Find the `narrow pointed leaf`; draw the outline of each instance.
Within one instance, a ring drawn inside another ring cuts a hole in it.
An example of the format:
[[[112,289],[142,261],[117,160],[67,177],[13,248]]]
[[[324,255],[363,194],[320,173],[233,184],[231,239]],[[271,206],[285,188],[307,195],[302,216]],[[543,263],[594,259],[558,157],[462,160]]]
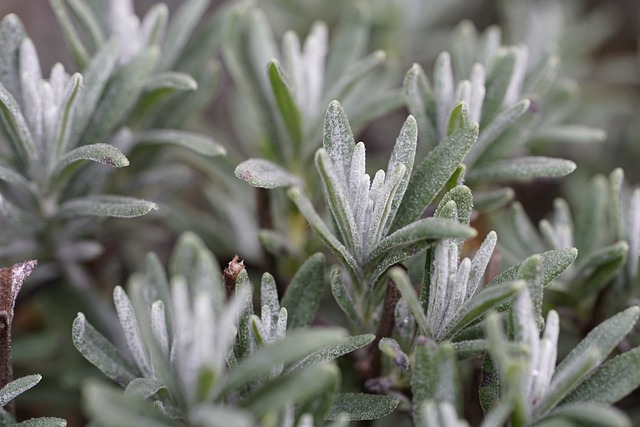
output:
[[[636,348],[624,353],[605,363],[601,366],[581,384],[564,399],[562,403],[581,402],[599,402],[605,404],[612,404],[622,399],[640,386],[640,346]]]
[[[19,67],[19,51],[23,41],[27,35],[24,27],[19,17],[16,14],[10,13],[3,17],[0,23],[0,74],[2,83],[8,92],[13,94],[14,98],[18,100],[22,99],[21,86],[21,78],[18,71]]]
[[[486,93],[482,111],[482,125],[484,127],[493,120],[495,116],[500,110],[503,104],[504,98],[512,78],[513,72],[516,64],[517,48],[511,48],[499,57],[498,57],[493,65],[492,70],[487,78],[486,85]]]
[[[637,321],[640,314],[640,307],[634,306],[619,313],[603,322],[591,331],[562,361],[555,370],[554,379],[562,374],[565,369],[569,369],[581,355],[591,349],[596,350],[599,364],[631,330]]]
[[[530,108],[531,104],[530,100],[524,99],[509,107],[499,113],[494,120],[489,123],[480,133],[477,141],[464,159],[465,165],[471,167],[487,148],[510,126],[526,112]]]
[[[50,0],[52,8],[59,22],[68,48],[74,61],[79,68],[82,69],[87,65],[90,56],[82,41],[82,38],[76,29],[61,0]]]
[[[67,422],[65,419],[49,417],[41,417],[39,418],[35,418],[23,421],[16,424],[12,427],[67,427]]]
[[[539,254],[542,258],[542,266],[541,270],[543,274],[543,286],[547,285],[555,278],[563,272],[576,258],[578,253],[574,247],[567,249],[561,249],[549,251]],[[522,263],[520,263],[506,270],[497,276],[490,282],[488,286],[492,286],[516,280],[518,271]]]
[[[297,104],[296,104],[294,95],[280,65],[277,61],[273,60],[269,64],[267,68],[269,79],[276,103],[280,111],[280,114],[283,120],[296,149],[299,150],[302,143],[303,135],[303,131],[302,116]]]
[[[117,62],[119,51],[119,40],[113,39],[104,44],[100,49],[93,57],[91,61],[83,72],[83,90],[79,95],[72,122],[72,131],[68,146],[75,147],[79,142],[86,143],[92,143],[101,142],[94,140],[80,141],[86,127],[90,121],[100,100],[108,80],[112,73]]]
[[[57,214],[58,218],[65,218],[81,216],[100,216],[130,218],[147,214],[152,210],[159,209],[155,203],[143,200],[128,197],[118,196],[103,195],[101,196],[89,196],[70,200],[62,204]]]
[[[143,89],[144,83],[154,70],[159,58],[160,53],[157,47],[150,47],[136,56],[127,64],[112,75],[110,83],[100,98],[87,130],[86,140],[92,143],[106,139],[127,117],[136,104]]]
[[[337,367],[328,365],[314,367],[295,373],[289,373],[269,382],[253,393],[244,401],[239,402],[240,406],[247,409],[258,417],[261,417],[268,412],[273,410],[277,410],[287,405],[304,401],[320,394],[323,390],[328,388],[338,380],[339,374]]]
[[[558,408],[549,414],[539,426],[544,427],[558,426],[558,423],[566,420],[568,426],[585,425],[596,427],[632,427],[631,421],[623,411],[614,407],[593,402],[580,403],[563,406]]]
[[[204,404],[197,407],[190,412],[190,419],[204,427],[226,427],[230,426],[241,427],[254,427],[256,423],[253,416],[247,411],[234,407],[213,405],[209,404]]]
[[[347,289],[342,276],[341,268],[335,266],[331,273],[331,290],[334,298],[338,305],[346,315],[350,322],[354,325],[360,325],[362,322],[362,318],[348,290]]]
[[[527,181],[536,178],[544,178],[561,177],[567,175],[575,170],[576,166],[574,162],[562,159],[543,157],[523,157],[521,158],[497,161],[480,165],[469,171],[466,177],[469,182],[474,183],[486,183],[512,181]]]
[[[14,149],[21,158],[23,163],[27,164],[36,157],[36,153],[34,140],[26,121],[20,110],[19,106],[12,94],[8,92],[6,88],[0,82],[0,114],[3,125],[9,137]]]
[[[129,165],[129,161],[125,155],[112,145],[99,143],[97,144],[86,145],[78,147],[65,154],[56,164],[56,168],[53,174],[54,177],[58,177],[64,173],[67,173],[66,169],[78,161],[85,160],[93,161],[114,167],[125,167]]]
[[[337,175],[337,171],[334,164],[332,164],[327,153],[324,149],[318,149],[315,156],[315,163],[321,179],[326,200],[330,208],[341,235],[346,246],[355,254],[359,253],[360,243],[357,233],[357,229],[354,216],[346,192],[348,188],[347,181],[341,183]]]
[[[364,78],[386,62],[387,57],[384,51],[378,50],[373,52],[364,58],[352,64],[342,75],[331,88],[328,89],[327,94],[324,98],[324,102],[336,99],[344,99],[345,95],[359,82]]]
[[[72,330],[72,336],[74,345],[85,358],[99,369],[109,378],[124,387],[133,380],[141,376],[138,370],[131,365],[120,353],[118,349],[112,344],[90,324],[82,313],[79,313],[73,323]]]
[[[336,344],[345,336],[343,330],[331,329],[322,330],[307,330],[290,332],[283,340],[255,351],[252,356],[244,360],[230,373],[226,382],[220,392],[225,393],[236,389],[253,380],[278,365],[290,363],[324,347]]]
[[[181,3],[173,15],[168,25],[162,49],[163,53],[160,65],[160,69],[166,70],[173,68],[180,55],[192,34],[197,24],[204,14],[211,0],[189,0]]]
[[[288,316],[287,329],[292,329],[301,328],[309,325],[314,319],[320,303],[320,299],[324,288],[324,282],[326,263],[324,255],[320,253],[317,253],[308,258],[295,274],[291,281],[281,302],[281,306],[287,308]]]
[[[418,133],[421,143],[430,148],[434,147],[438,142],[437,133],[435,128],[436,118],[436,105],[432,89],[422,67],[418,64],[413,64],[405,76],[403,84],[403,91],[408,108],[410,112],[416,119],[419,131]]]
[[[185,131],[165,129],[160,130],[148,130],[136,133],[134,137],[135,144],[167,144],[184,147],[192,150],[197,153],[209,156],[213,156],[224,155],[226,152],[225,148],[209,137],[201,134]]]
[[[391,396],[351,393],[342,393],[337,396],[333,406],[327,416],[328,420],[336,420],[340,414],[346,413],[351,421],[372,420],[386,416],[396,408],[399,402],[396,398]]]
[[[301,184],[300,178],[290,173],[282,167],[270,161],[261,159],[248,159],[239,164],[236,168],[234,173],[239,178],[247,182],[253,187],[269,189],[283,187],[288,187]]]
[[[30,192],[30,185],[28,180],[21,174],[15,170],[8,167],[2,166],[0,164],[0,180],[4,181],[17,187],[19,187],[24,191]]]
[[[93,420],[98,422],[105,427],[129,426],[152,427],[177,427],[178,423],[167,417],[150,402],[142,397],[124,393],[111,387],[100,383],[92,382],[84,388],[83,392],[85,405],[86,410]]]
[[[344,264],[350,271],[354,278],[361,278],[360,269],[355,259],[330,231],[313,207],[310,201],[301,191],[298,187],[294,187],[289,190],[288,195],[294,202],[302,214],[307,220],[318,236],[338,258],[342,260]]]
[[[290,370],[295,371],[302,370],[319,364],[328,362],[366,346],[375,340],[375,335],[371,334],[364,334],[362,335],[358,335],[346,337],[339,343],[316,351],[305,358],[293,366]]]
[[[195,91],[198,87],[196,80],[188,74],[181,72],[172,72],[163,72],[152,75],[145,83],[144,88],[145,92],[150,92],[166,90],[177,91]]]
[[[395,283],[407,304],[410,311],[423,333],[428,336],[432,336],[432,331],[431,331],[426,317],[419,299],[414,288],[405,272],[399,268],[392,268],[389,272],[389,276]]]
[[[476,236],[476,231],[472,228],[447,219],[437,218],[426,218],[414,222],[396,231],[379,243],[370,255],[367,263],[371,263],[388,252],[402,246],[412,244],[424,240],[433,240],[451,238],[467,239]]]
[[[390,159],[388,163],[387,172],[390,176],[397,170],[404,167],[405,171],[398,186],[392,201],[388,218],[385,222],[384,234],[387,234],[404,195],[410,179],[414,163],[417,144],[417,124],[414,116],[409,116],[404,123],[393,149]]]
[[[432,150],[415,172],[408,185],[391,230],[397,230],[417,219],[434,199],[453,174],[471,146],[476,141],[478,134],[478,125],[469,122],[464,104],[459,104],[456,108],[462,108],[463,124],[458,130],[439,143],[437,147]]]
[[[462,306],[447,328],[447,336],[453,336],[463,328],[482,316],[490,309],[508,300],[516,294],[526,286],[526,282],[522,281],[515,281],[509,284],[503,284],[499,286],[493,286],[482,289]]]
[[[337,175],[338,181],[345,189],[348,184],[348,178],[350,175],[352,155],[355,147],[354,138],[346,114],[338,101],[332,101],[327,110],[324,121],[323,146]]]
[[[18,378],[5,385],[0,391],[0,409],[19,395],[30,389],[40,382],[43,376],[36,374]]]
[[[77,106],[78,95],[81,90],[83,82],[83,77],[78,72],[71,77],[71,84],[66,93],[64,101],[62,103],[56,128],[56,132],[54,144],[54,152],[56,157],[60,156],[68,149],[73,130],[73,119]]]

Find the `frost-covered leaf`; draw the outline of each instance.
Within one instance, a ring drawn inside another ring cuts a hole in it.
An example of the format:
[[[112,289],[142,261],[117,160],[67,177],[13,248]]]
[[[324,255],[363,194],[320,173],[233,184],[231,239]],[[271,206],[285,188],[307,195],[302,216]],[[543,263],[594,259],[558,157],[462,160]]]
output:
[[[625,413],[621,410],[611,406],[601,404],[597,402],[587,402],[564,405],[553,411],[539,423],[535,424],[542,427],[561,426],[563,421],[571,426],[580,425],[587,425],[597,427],[631,427],[631,422]]]
[[[120,353],[118,349],[101,334],[88,322],[83,314],[79,313],[73,323],[72,330],[72,337],[74,345],[85,358],[99,369],[109,378],[124,387],[133,380],[141,376],[138,370],[131,365]]]
[[[403,86],[403,92],[410,112],[416,119],[419,129],[418,135],[421,142],[429,147],[435,146],[438,141],[436,128],[434,126],[436,122],[436,105],[432,89],[422,67],[418,64],[414,64],[405,75]]]
[[[95,382],[90,382],[83,390],[84,401],[86,410],[93,420],[106,427],[136,426],[145,427],[177,427],[179,424],[165,415],[150,402],[142,397],[125,393],[110,386]]]
[[[522,281],[516,281],[509,284],[503,284],[497,287],[495,286],[485,288],[480,291],[470,299],[466,301],[451,321],[447,328],[447,334],[453,336],[463,328],[486,313],[490,309],[508,300],[525,287],[526,283]]]
[[[613,349],[630,331],[640,315],[640,307],[634,306],[606,320],[596,327],[567,355],[557,367],[547,392],[536,408],[537,414],[542,415],[559,403],[565,396],[579,385],[595,367],[603,361]]]
[[[392,412],[397,406],[399,402],[397,398],[390,396],[365,394],[357,393],[339,393],[327,417],[330,420],[336,420],[341,413],[346,413],[351,421],[370,420],[378,419],[385,416]]]
[[[256,350],[251,356],[239,363],[237,367],[229,374],[227,382],[219,392],[227,393],[253,380],[276,366],[290,363],[324,347],[336,344],[345,337],[344,331],[336,329],[325,329],[321,330],[302,330],[289,332],[283,340]]]
[[[349,270],[353,277],[357,278],[361,277],[360,269],[356,261],[343,245],[329,230],[327,226],[320,217],[313,207],[310,200],[306,197],[298,187],[292,187],[288,192],[289,197],[292,199],[302,214],[307,220],[318,236],[336,256],[338,256]]]
[[[371,334],[365,334],[361,335],[351,336],[345,338],[339,343],[316,351],[305,358],[298,363],[292,366],[291,371],[304,369],[313,366],[336,359],[341,356],[352,352],[369,344],[375,339],[375,335]]]
[[[247,411],[239,408],[234,408],[227,406],[204,404],[193,409],[190,414],[190,418],[200,426],[205,427],[227,427],[231,426],[240,427],[254,427],[256,423],[253,416]]]
[[[17,102],[10,92],[0,83],[0,114],[4,128],[16,153],[20,156],[23,163],[27,164],[35,158],[36,152],[34,140],[30,130]]]
[[[283,187],[288,187],[301,184],[300,179],[296,176],[292,174],[282,167],[270,161],[261,159],[248,159],[239,164],[235,170],[235,175],[239,178],[247,182],[254,187],[269,189]]]
[[[198,86],[196,80],[188,74],[180,72],[175,72],[171,71],[169,72],[163,72],[152,75],[145,83],[144,88],[145,92],[150,92],[164,90],[189,91],[195,91]]]
[[[478,134],[478,125],[469,122],[464,104],[459,104],[456,108],[461,109],[462,119],[462,126],[452,134],[439,143],[437,147],[432,150],[427,157],[416,170],[410,180],[394,221],[390,230],[394,231],[410,223],[419,217],[441,190],[462,161],[472,144],[476,141]]]
[[[214,156],[225,155],[226,149],[210,137],[204,135],[186,131],[165,129],[147,130],[136,133],[134,139],[134,144],[167,144],[179,146],[187,148],[204,155],[209,156]]]
[[[281,116],[292,140],[295,148],[299,150],[302,143],[303,135],[302,115],[295,101],[295,97],[285,75],[279,63],[274,60],[269,63],[267,67],[268,76],[276,103],[280,111]]]
[[[314,319],[320,303],[320,299],[324,286],[325,269],[326,263],[324,255],[320,253],[317,253],[308,258],[305,262],[298,270],[292,279],[281,302],[281,306],[287,308],[288,316],[287,328],[290,329],[302,328],[310,324]]]
[[[82,160],[88,160],[114,167],[125,167],[129,165],[129,161],[125,155],[112,145],[99,143],[95,144],[81,146],[70,151],[57,161],[55,170],[52,176],[57,177],[64,173],[67,173],[66,169],[75,163]]]
[[[101,216],[131,218],[144,215],[159,208],[155,203],[144,200],[121,196],[101,195],[96,195],[72,199],[61,204],[57,214],[58,218],[65,218],[90,215],[93,216]]]
[[[396,231],[380,242],[369,256],[368,263],[373,262],[390,251],[399,247],[416,243],[423,240],[429,240],[434,241],[438,239],[454,238],[465,239],[471,238],[476,235],[476,231],[472,228],[447,219],[437,218],[426,218],[414,222]]]
[[[42,417],[40,418],[35,418],[23,421],[16,424],[11,427],[67,427],[67,421],[63,419],[59,418],[47,417]]]
[[[578,252],[574,247],[567,249],[561,249],[548,251],[539,254],[542,258],[542,266],[541,270],[543,275],[543,286],[547,285],[555,278],[559,275],[576,259]],[[522,263],[520,263],[502,272],[491,281],[488,286],[492,286],[511,281],[516,280],[518,271]]]
[[[0,408],[4,407],[8,403],[21,394],[30,389],[40,382],[43,376],[36,374],[32,375],[28,375],[14,380],[5,385],[0,391]]]
[[[246,399],[239,403],[240,406],[249,410],[258,417],[262,417],[266,413],[272,410],[276,410],[290,404],[301,402],[316,397],[324,390],[332,386],[339,378],[339,372],[336,366],[328,365],[322,365],[309,368],[298,372],[285,374],[267,383],[253,393]]]
[[[576,166],[574,162],[568,160],[545,157],[524,157],[520,158],[496,161],[477,166],[467,173],[466,177],[469,182],[477,183],[480,182],[484,183],[512,181],[527,181],[536,178],[540,178],[561,177],[567,175],[575,170]]]
[[[573,402],[600,402],[606,404],[612,404],[620,400],[640,386],[640,346],[636,348],[617,356],[601,366],[563,400],[561,404]]]

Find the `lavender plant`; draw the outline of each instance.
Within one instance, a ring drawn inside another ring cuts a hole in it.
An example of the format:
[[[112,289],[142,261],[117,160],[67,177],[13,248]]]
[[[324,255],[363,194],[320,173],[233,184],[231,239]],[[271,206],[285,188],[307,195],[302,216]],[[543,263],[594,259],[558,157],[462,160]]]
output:
[[[639,352],[636,327],[638,316],[639,197],[633,175],[616,168],[608,178],[593,172],[611,169],[612,154],[585,161],[594,151],[621,145],[595,126],[614,118],[638,92],[629,82],[624,94],[607,86],[612,80],[634,82],[628,75],[605,80],[589,62],[602,60],[617,19],[604,8],[588,8],[580,1],[478,3],[401,1],[318,2],[269,0],[230,2],[194,0],[154,5],[146,10],[131,0],[49,0],[72,60],[68,66],[55,65],[46,78],[34,45],[17,15],[8,14],[0,24],[0,257],[8,264],[0,276],[0,424],[12,426],[137,426],[344,427],[352,425],[392,426],[630,426],[638,423]],[[525,201],[544,182],[557,201],[543,220]],[[40,263],[19,299],[16,292],[36,262]],[[107,217],[140,217],[155,209],[159,212],[136,220],[103,220]],[[595,81],[608,95],[592,98]],[[606,70],[628,73],[629,64]]]

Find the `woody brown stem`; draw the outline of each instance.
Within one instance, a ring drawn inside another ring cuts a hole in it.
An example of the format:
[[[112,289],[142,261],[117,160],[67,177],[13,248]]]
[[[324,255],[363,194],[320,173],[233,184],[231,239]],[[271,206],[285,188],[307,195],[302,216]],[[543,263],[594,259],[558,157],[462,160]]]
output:
[[[14,307],[17,295],[23,283],[36,265],[36,261],[27,261],[0,269],[0,388],[2,388],[13,380],[13,373],[11,353],[11,329],[14,311]],[[11,416],[15,418],[15,403],[12,401],[4,406]]]

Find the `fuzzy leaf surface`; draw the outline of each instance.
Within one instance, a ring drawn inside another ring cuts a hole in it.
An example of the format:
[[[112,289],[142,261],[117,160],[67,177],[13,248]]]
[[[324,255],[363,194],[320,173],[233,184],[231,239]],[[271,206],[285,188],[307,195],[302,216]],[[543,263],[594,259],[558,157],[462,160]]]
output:
[[[640,386],[640,346],[622,354],[607,362],[601,366],[563,400],[563,404],[571,402],[600,402],[606,404],[612,404],[620,400]]]
[[[352,352],[369,344],[375,339],[375,335],[371,334],[365,334],[361,335],[351,336],[345,338],[339,343],[316,351],[292,367],[291,370],[294,371],[300,370],[336,359],[341,356]]]
[[[317,253],[306,260],[293,277],[281,302],[281,306],[287,308],[288,316],[287,329],[292,329],[301,328],[309,325],[314,318],[318,309],[324,285],[326,262],[323,254]]]
[[[82,355],[108,377],[123,387],[127,386],[133,380],[141,376],[138,370],[132,366],[121,354],[118,349],[101,334],[88,322],[83,314],[79,313],[72,325],[72,337],[74,345]]]
[[[19,395],[30,389],[40,382],[43,376],[36,374],[28,375],[14,380],[5,385],[0,391],[0,408],[4,407],[9,402]]]
[[[121,196],[103,195],[97,195],[78,198],[67,201],[62,204],[57,214],[58,218],[65,218],[90,215],[93,216],[100,216],[130,218],[141,216],[146,214],[153,210],[157,210],[158,206],[152,202],[140,199]]]
[[[327,417],[330,420],[336,420],[341,413],[347,413],[351,421],[372,420],[386,416],[398,406],[399,400],[391,396],[354,393],[339,393]]]
[[[267,65],[267,71],[274,97],[282,118],[295,147],[299,147],[302,143],[303,136],[302,115],[295,101],[295,98],[290,87],[283,70],[278,62],[274,60]]]
[[[112,387],[96,382],[88,384],[84,389],[83,393],[86,410],[93,420],[106,427],[136,426],[145,427],[176,427],[180,425],[166,416],[155,407],[147,400],[135,395],[125,393]]]
[[[196,133],[185,131],[165,129],[159,130],[148,130],[136,133],[134,138],[136,144],[166,144],[184,147],[206,156],[215,156],[224,155],[226,152],[225,148],[216,142],[210,137]]]
[[[480,165],[474,168],[468,173],[466,177],[468,181],[474,183],[479,182],[486,183],[512,181],[528,181],[533,179],[542,177],[547,178],[566,176],[575,170],[576,166],[574,162],[562,159],[545,157],[524,157],[520,158],[497,161]]]
[[[417,219],[434,199],[453,174],[478,136],[478,125],[469,121],[464,104],[460,104],[455,108],[460,109],[463,124],[451,135],[447,137],[436,146],[416,170],[410,180],[394,221],[391,230],[397,230]]]
[[[234,173],[239,178],[247,182],[253,187],[269,189],[283,187],[288,187],[300,184],[300,179],[275,163],[267,160],[254,158],[246,160],[239,164],[236,168]]]
[[[234,390],[252,380],[276,366],[293,362],[322,348],[337,344],[345,335],[344,331],[336,329],[327,329],[323,330],[312,330],[294,331],[288,334],[283,340],[257,350],[248,358],[239,363],[237,367],[230,373],[228,379],[221,392],[224,393]]]

